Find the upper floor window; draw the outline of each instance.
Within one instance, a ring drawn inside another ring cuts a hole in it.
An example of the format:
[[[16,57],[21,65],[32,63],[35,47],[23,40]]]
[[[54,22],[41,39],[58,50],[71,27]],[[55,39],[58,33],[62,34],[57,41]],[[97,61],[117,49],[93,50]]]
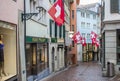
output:
[[[86,15],[86,18],[90,18],[90,14],[88,12]]]
[[[83,12],[81,12],[81,17],[85,17],[85,13]]]
[[[90,39],[90,33],[87,33],[87,39]]]
[[[90,28],[90,23],[87,23],[87,28]]]
[[[31,13],[35,13],[36,6],[36,2],[34,0],[30,0],[30,11]]]
[[[82,37],[85,37],[85,33],[82,33]]]
[[[52,5],[56,0],[49,0],[49,1]]]
[[[72,31],[74,31],[74,25],[72,25]]]
[[[74,19],[74,10],[72,10],[72,19]]]
[[[96,29],[96,25],[94,23],[93,25],[93,29]]]
[[[94,13],[93,18],[94,19],[96,19],[96,15]]]
[[[120,9],[120,0],[110,0],[110,12],[113,13],[119,13]]]
[[[41,7],[41,10],[38,15],[37,18],[38,21],[44,24],[46,24],[46,17],[47,13],[45,9]]]
[[[85,28],[85,22],[81,22],[81,28]]]

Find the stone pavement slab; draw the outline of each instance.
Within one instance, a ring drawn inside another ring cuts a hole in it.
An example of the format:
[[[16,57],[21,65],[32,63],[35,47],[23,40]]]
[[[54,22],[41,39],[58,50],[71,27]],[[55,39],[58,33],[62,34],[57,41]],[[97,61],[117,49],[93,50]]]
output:
[[[102,77],[102,72],[101,65],[95,62],[86,62],[82,63],[78,63],[80,64],[77,66],[73,66],[68,69],[61,72],[51,77],[43,79],[44,80],[39,80],[42,81],[109,81],[107,77]]]

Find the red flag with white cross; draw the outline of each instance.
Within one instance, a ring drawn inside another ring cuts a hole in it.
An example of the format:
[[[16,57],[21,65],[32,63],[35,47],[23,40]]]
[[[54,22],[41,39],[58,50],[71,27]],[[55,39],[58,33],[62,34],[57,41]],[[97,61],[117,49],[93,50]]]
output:
[[[57,25],[61,26],[64,22],[64,15],[65,17],[64,10],[64,5],[62,1],[63,0],[57,0],[54,4],[49,10],[48,12],[49,14],[54,20],[57,24]]]
[[[97,39],[95,44],[97,48],[98,46],[99,48],[99,44],[100,45],[98,40]]]
[[[82,46],[86,46],[86,40],[84,36],[82,39]]]
[[[72,39],[73,39],[75,43],[82,43],[82,36],[81,36],[79,31],[73,35]]]
[[[89,36],[91,36],[92,44],[95,44],[96,42],[97,34],[95,32],[91,31],[91,35]]]

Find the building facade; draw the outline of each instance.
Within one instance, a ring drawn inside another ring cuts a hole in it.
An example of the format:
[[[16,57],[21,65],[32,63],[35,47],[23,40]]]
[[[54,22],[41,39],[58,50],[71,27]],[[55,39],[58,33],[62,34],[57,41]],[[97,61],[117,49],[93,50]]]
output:
[[[81,35],[81,36],[86,38],[86,46],[82,46],[82,44],[79,44],[77,45],[78,49],[77,47],[78,51],[78,55],[77,58],[78,56],[78,61],[98,61],[100,56],[98,53],[98,48],[94,46],[96,45],[92,45],[92,41],[90,35],[91,35],[91,31],[95,32],[99,37],[100,33],[100,18],[98,14],[99,14],[98,11],[99,4],[97,3],[92,3],[94,4],[82,5],[78,6],[77,9],[77,31],[79,31]],[[98,41],[98,38],[97,39]]]
[[[26,69],[27,77],[27,81],[30,81],[39,80],[47,76],[48,74],[49,76],[49,45],[48,26],[49,22],[47,18],[48,18],[48,13],[47,13],[49,2],[48,0],[26,0],[25,4],[26,8],[26,13],[37,13],[37,15],[33,15],[30,19],[26,20],[26,46],[25,50],[26,49],[25,53],[26,61]]]
[[[23,0],[10,0],[12,1],[8,0],[1,0],[0,7],[0,37],[1,45],[4,44],[4,47],[0,48],[1,52],[0,50],[0,60],[1,58],[0,63],[1,63],[0,68],[0,80],[2,81],[9,80],[13,80],[11,81],[15,80],[24,81],[26,80],[26,73],[25,62],[24,43],[24,30],[23,23],[21,17],[22,12],[23,14]]]
[[[72,31],[74,35],[77,31],[77,28],[76,23],[77,25],[76,18],[77,18],[76,15],[76,9],[77,5],[79,5],[80,0],[70,0],[70,31]],[[72,41],[69,51],[70,49],[69,53],[71,57],[72,64],[77,64],[77,43],[76,45],[72,39]]]
[[[50,15],[49,17],[49,39],[50,37],[49,46],[49,61],[50,73],[54,73],[60,70],[61,70],[65,67],[64,56],[64,51],[65,41],[64,43],[65,39],[64,41],[65,35],[65,25],[63,24],[62,26],[58,26],[56,22],[55,24],[55,22],[51,17]],[[56,0],[50,0],[49,4],[49,8],[53,5]],[[63,3],[64,5],[64,2]]]
[[[119,48],[120,44],[119,46],[120,40],[120,36],[119,32],[120,28],[119,25],[120,27],[120,16],[119,12],[120,6],[120,2],[119,0],[113,1],[115,0],[102,0],[102,13],[103,11],[102,16],[102,26],[101,31],[102,29],[102,59],[103,57],[102,62],[103,70],[104,74],[108,75],[107,74],[108,68],[108,64],[109,62],[114,64],[115,72],[116,74],[120,72],[120,64],[119,66],[120,59],[119,61],[120,57],[120,53],[119,50],[120,50]]]

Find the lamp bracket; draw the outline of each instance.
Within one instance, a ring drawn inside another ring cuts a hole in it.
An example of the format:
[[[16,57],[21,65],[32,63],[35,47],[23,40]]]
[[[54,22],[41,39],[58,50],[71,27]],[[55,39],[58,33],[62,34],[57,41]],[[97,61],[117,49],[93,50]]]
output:
[[[39,14],[37,13],[27,13],[23,14],[22,12],[22,22],[23,20],[27,20],[31,19],[32,16],[37,15]]]

